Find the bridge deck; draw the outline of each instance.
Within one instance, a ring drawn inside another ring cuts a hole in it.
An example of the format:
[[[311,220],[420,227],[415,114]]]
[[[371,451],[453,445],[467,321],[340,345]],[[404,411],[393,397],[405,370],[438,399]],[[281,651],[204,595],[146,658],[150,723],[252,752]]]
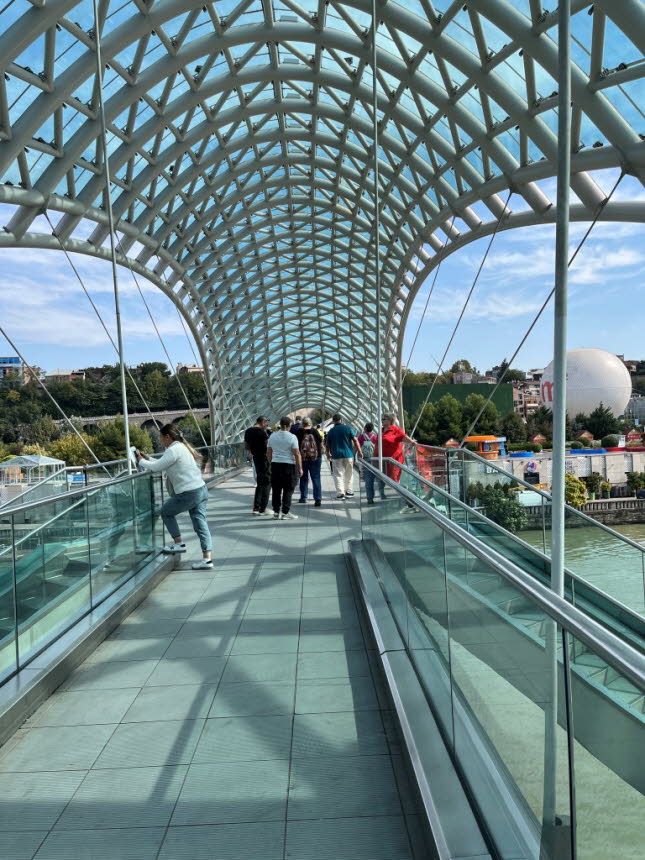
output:
[[[323,508],[295,504],[296,523],[251,516],[251,478],[246,475],[214,489],[210,508],[218,569],[203,574],[180,568],[166,579],[30,719],[0,752],[3,792],[0,808],[0,854],[4,860],[86,860],[325,860],[407,860],[425,855],[416,847],[417,819],[373,653],[362,624],[344,554],[346,539],[356,535],[358,503],[333,502],[330,477],[326,476]],[[193,539],[187,559],[197,555]]]

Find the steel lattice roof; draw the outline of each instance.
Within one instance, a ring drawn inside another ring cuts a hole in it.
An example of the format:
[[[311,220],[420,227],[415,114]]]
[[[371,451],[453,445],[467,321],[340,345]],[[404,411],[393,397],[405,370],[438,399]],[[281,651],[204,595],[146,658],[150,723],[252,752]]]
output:
[[[234,432],[259,411],[275,415],[296,406],[325,404],[355,420],[370,414],[375,362],[374,197],[370,3],[275,0],[100,0],[100,13],[112,202],[121,243],[120,260],[158,284],[180,307],[199,343],[227,426]],[[438,257],[494,230],[510,189],[514,196],[502,228],[554,220],[554,205],[537,183],[555,175],[557,80],[556,15],[536,0],[445,0],[441,9],[429,0],[378,3],[377,64],[382,349],[388,399],[393,399],[403,330],[413,297]],[[0,11],[0,201],[15,207],[0,244],[60,248],[108,256],[104,164],[98,110],[92,0],[12,0]],[[608,194],[593,178],[593,170],[619,166],[643,180],[645,163],[643,99],[645,4],[640,0],[573,0],[572,219],[590,219]],[[602,218],[644,220],[644,203],[607,205]],[[55,222],[56,237],[37,230],[34,221],[45,207]]]

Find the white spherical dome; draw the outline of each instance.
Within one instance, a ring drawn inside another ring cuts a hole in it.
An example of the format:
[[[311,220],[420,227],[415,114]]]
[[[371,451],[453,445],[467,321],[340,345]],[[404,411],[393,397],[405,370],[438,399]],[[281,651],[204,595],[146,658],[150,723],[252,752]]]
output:
[[[632,386],[630,374],[621,360],[615,355],[602,349],[592,348],[584,348],[567,351],[567,388],[566,403],[568,415],[573,418],[580,413],[589,414],[601,403],[612,411],[615,416],[622,415],[631,396]],[[545,368],[541,382],[541,402],[548,408],[553,408],[553,361]]]

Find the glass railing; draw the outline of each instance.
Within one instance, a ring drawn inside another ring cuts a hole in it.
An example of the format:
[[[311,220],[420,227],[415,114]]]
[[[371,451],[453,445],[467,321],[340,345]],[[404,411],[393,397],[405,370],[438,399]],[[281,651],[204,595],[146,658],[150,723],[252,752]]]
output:
[[[643,614],[645,610],[645,547],[574,508],[565,506],[565,566],[572,573],[636,613]],[[456,498],[478,509],[481,505],[478,495],[481,488],[496,485],[513,489],[524,509],[524,522],[519,532],[523,540],[550,557],[551,552],[551,497],[541,489],[503,470],[492,461],[484,460],[474,453],[464,449],[440,449],[423,446],[426,453],[417,455],[413,468]]]
[[[441,488],[434,485],[406,466],[400,465],[400,484],[431,507],[436,509],[491,547],[501,553],[545,585],[550,586],[551,572],[551,561],[549,556],[533,543],[525,540],[525,529],[509,531],[518,524],[511,519],[506,528],[490,517],[500,516],[503,520],[503,511],[490,511],[484,507],[467,505]],[[637,607],[627,606],[582,577],[565,568],[565,598],[591,614],[594,618],[639,647],[645,642],[645,620]],[[528,533],[532,538],[532,532],[529,528]]]
[[[508,560],[503,544],[493,548],[447,517],[442,502],[431,506],[386,477],[386,499],[371,505],[361,504],[362,534],[366,551],[378,560],[375,569],[407,649],[454,760],[497,857],[508,858],[637,858],[645,842],[645,773],[642,756],[645,740],[645,660],[641,654]]]
[[[59,636],[135,574],[158,552],[162,542],[159,512],[163,492],[161,475],[136,474],[107,482],[97,487],[88,487],[0,513],[0,681],[22,668]]]
[[[18,495],[0,502],[0,510],[5,511],[43,499],[65,494],[82,486],[97,485],[127,473],[127,459],[118,459],[110,462],[73,467],[66,467],[28,488]],[[242,465],[246,459],[243,442],[203,447],[196,449],[202,457],[201,468],[206,481],[221,477],[229,471]],[[159,458],[162,453],[154,453],[153,457]]]

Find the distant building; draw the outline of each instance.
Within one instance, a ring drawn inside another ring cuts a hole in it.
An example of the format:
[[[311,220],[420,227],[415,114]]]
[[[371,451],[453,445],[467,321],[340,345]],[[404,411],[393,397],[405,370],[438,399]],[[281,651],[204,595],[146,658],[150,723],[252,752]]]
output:
[[[177,373],[202,374],[203,372],[203,367],[196,365],[186,365],[178,362],[177,367]]]
[[[77,370],[58,369],[45,373],[45,382],[71,382],[77,379],[85,380],[86,375],[84,370]]]
[[[625,411],[625,417],[635,420],[640,426],[645,425],[645,396],[634,394],[629,401]]]
[[[479,380],[478,374],[471,372],[459,371],[452,374],[454,384],[471,384]]]
[[[24,378],[24,366],[22,360],[17,356],[7,356],[3,357],[0,357],[0,379],[9,378],[15,378],[22,382]]]

